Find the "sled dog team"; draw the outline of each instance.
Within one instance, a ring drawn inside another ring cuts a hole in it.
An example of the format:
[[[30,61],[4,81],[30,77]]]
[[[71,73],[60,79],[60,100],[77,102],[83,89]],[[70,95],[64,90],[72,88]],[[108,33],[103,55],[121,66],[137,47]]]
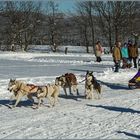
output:
[[[58,101],[58,97],[60,92],[60,87],[62,87],[66,96],[67,96],[67,92],[66,89],[69,88],[69,93],[72,94],[72,90],[78,94],[76,95],[79,95],[77,78],[76,77],[73,73],[67,73],[61,76],[57,77],[56,76],[55,83],[53,84],[48,84],[44,86],[39,86],[32,84],[28,84],[23,81],[18,80],[14,80],[10,79],[8,86],[8,90],[13,93],[10,99],[12,102],[12,100],[16,100],[15,104],[11,107],[16,107],[20,101],[23,96],[25,96],[33,102],[33,107],[34,105],[34,101],[33,97],[35,96],[37,98],[38,102],[37,107],[35,108],[39,108],[43,102],[43,99],[46,98],[49,100],[50,106],[55,106],[56,102]],[[100,98],[101,90],[101,86],[97,81],[95,77],[93,76],[93,72],[91,72],[87,71],[86,74],[85,79],[82,81],[85,81],[85,98],[88,99],[93,99],[94,97],[94,89],[98,95],[98,99]]]

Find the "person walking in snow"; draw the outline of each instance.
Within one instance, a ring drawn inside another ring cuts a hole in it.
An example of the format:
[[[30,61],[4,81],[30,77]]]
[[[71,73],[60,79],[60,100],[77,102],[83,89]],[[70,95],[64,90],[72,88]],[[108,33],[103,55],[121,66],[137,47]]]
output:
[[[116,42],[114,46],[112,56],[113,54],[113,59],[115,64],[115,68],[114,72],[119,72],[119,70],[121,58],[120,44],[120,42]]]
[[[128,47],[129,59],[132,64],[132,60],[133,60],[134,68],[137,68],[137,64],[138,52],[138,48],[136,44],[132,44],[132,41],[128,41]]]
[[[102,47],[100,41],[97,41],[95,47],[95,52],[96,60],[97,62],[101,62],[102,61],[101,57],[102,53]]]

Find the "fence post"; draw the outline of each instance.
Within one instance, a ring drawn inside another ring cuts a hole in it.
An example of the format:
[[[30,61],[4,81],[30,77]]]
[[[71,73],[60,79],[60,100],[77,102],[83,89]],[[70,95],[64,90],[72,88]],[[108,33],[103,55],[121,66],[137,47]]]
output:
[[[65,54],[67,54],[68,50],[67,46],[65,49]]]

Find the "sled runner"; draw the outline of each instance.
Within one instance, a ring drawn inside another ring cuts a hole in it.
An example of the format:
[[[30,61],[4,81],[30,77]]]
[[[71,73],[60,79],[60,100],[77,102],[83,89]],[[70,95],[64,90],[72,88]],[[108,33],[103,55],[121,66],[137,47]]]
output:
[[[135,76],[130,80],[129,79],[128,86],[130,88],[140,88],[140,67],[139,69]]]
[[[139,67],[138,71],[134,77],[130,80],[129,81],[128,83],[128,87],[132,89],[133,88],[140,88],[140,57],[138,60],[138,69]]]
[[[128,85],[130,89],[140,88],[140,82],[136,83],[138,82],[129,82]]]

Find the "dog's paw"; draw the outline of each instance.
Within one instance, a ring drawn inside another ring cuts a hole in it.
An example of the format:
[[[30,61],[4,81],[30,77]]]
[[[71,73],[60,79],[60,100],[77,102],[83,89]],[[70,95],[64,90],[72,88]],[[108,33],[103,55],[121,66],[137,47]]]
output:
[[[70,95],[73,95],[73,93],[70,93]]]
[[[13,105],[7,104],[6,106],[11,109],[13,109]]]

